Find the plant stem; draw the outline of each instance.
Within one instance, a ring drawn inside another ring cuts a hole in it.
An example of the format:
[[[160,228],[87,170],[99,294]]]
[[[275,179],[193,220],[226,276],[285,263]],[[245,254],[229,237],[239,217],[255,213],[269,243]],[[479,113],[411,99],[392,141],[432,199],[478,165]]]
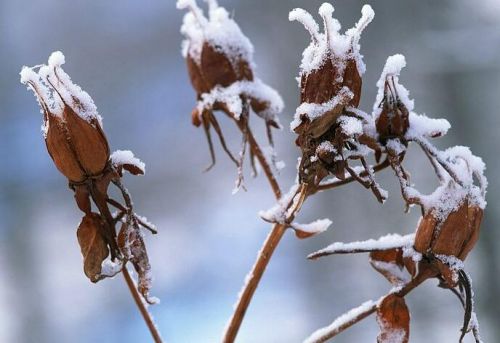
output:
[[[320,337],[313,340],[305,340],[309,343],[322,343],[327,341],[357,323],[374,313],[377,309],[379,301],[377,301],[356,316],[350,320],[338,326],[333,327],[326,331],[321,333]],[[403,286],[400,290],[393,293],[398,296],[403,297],[409,293],[415,288],[428,279],[437,275],[438,271],[433,268],[433,267],[429,265],[425,269],[409,282]],[[325,328],[321,328],[316,332],[325,330]],[[382,300],[385,296],[381,298]]]
[[[139,310],[142,315],[145,322],[152,336],[155,343],[163,343],[159,332],[155,324],[151,315],[147,309],[145,304],[141,296],[138,291],[136,286],[127,269],[125,265],[122,270],[122,273],[125,279],[126,283]]]
[[[247,122],[240,121],[235,119],[240,131],[248,136],[248,141],[251,150],[253,154],[258,160],[269,182],[275,196],[278,201],[281,198],[282,194],[280,187],[273,173],[272,169],[267,160],[263,152],[255,138]]]
[[[248,275],[248,282],[244,285],[236,307],[225,333],[223,340],[224,343],[232,343],[235,339],[254,293],[273,254],[276,248],[288,227],[288,224],[276,223],[266,239],[258,255],[255,263]],[[287,222],[292,221],[302,205],[308,192],[306,185],[302,185],[300,189],[295,195],[287,206],[287,210],[292,206],[296,206],[291,211],[290,215]],[[299,201],[295,204],[293,199],[299,195]]]

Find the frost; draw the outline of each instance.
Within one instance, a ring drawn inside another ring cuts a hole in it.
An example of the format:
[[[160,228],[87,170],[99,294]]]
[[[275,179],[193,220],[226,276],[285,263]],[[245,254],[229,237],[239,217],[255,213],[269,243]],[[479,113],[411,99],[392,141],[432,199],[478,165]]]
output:
[[[132,152],[128,150],[117,150],[111,154],[110,159],[114,165],[131,165],[136,167],[142,171],[144,174],[145,172],[145,163],[140,160],[141,159],[136,158]]]
[[[90,95],[83,90],[77,85],[73,83],[70,77],[64,71],[60,66],[65,63],[65,58],[61,51],[56,51],[51,54],[48,60],[48,65],[39,65],[31,68],[24,66],[20,73],[20,81],[33,90],[42,109],[46,114],[55,116],[62,119],[65,106],[69,106],[77,115],[91,124],[96,120],[102,127],[102,120]],[[44,136],[47,131],[47,127],[43,126]]]
[[[366,67],[359,52],[360,48],[359,43],[360,36],[365,27],[373,20],[374,12],[369,5],[364,5],[362,9],[362,17],[354,27],[348,30],[343,34],[340,33],[341,26],[339,22],[332,17],[334,10],[333,6],[328,3],[323,3],[319,9],[319,13],[323,20],[324,25],[324,33],[319,33],[319,26],[310,14],[306,11],[299,8],[292,10],[289,14],[289,20],[302,23],[311,36],[311,43],[303,52],[303,56],[300,68],[301,70],[301,75],[308,74],[313,71],[320,68],[332,55],[335,57],[335,62],[341,76],[346,65],[346,61],[350,59],[354,59],[359,72],[362,75],[365,71]]]
[[[317,330],[307,338],[304,341],[304,343],[313,343],[319,341],[326,335],[331,332],[332,332],[355,319],[358,316],[363,313],[373,310],[374,307],[376,307],[377,303],[371,300],[370,300],[353,309],[342,315],[336,319],[329,325],[323,328]]]
[[[403,236],[396,234],[389,234],[376,239],[371,239],[363,241],[349,242],[351,243],[336,242],[308,256],[310,258],[319,255],[326,255],[340,253],[347,253],[357,251],[369,251],[386,250],[408,246],[410,246],[414,243],[415,234],[411,234]]]

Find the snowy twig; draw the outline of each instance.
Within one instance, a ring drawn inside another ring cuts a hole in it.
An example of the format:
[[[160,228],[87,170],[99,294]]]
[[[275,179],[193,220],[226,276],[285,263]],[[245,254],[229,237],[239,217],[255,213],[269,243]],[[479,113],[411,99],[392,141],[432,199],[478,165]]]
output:
[[[154,322],[153,318],[149,312],[140,293],[138,292],[137,287],[135,283],[131,277],[127,269],[126,265],[122,268],[122,273],[125,279],[127,285],[133,297],[135,302],[141,313],[153,337],[155,343],[161,343],[162,339],[158,330]]]
[[[370,301],[361,306],[348,312],[346,315],[351,312],[352,316],[341,316],[330,325],[326,327],[316,330],[314,333],[304,340],[304,343],[322,343],[327,341],[374,313],[377,309],[379,302]],[[402,298],[426,280],[438,274],[438,271],[430,267],[428,268],[423,268],[420,274],[416,276],[409,282],[397,290],[389,293],[390,294],[394,294]]]
[[[234,342],[249,304],[266,268],[272,257],[272,255],[289,225],[285,223],[276,223],[267,237],[258,255],[255,263],[248,275],[246,283],[241,292],[234,312],[226,329],[223,340],[224,343]],[[288,215],[287,222],[290,223],[295,217],[307,195],[307,188],[304,184],[291,199],[286,208]],[[301,200],[293,201],[297,196]]]

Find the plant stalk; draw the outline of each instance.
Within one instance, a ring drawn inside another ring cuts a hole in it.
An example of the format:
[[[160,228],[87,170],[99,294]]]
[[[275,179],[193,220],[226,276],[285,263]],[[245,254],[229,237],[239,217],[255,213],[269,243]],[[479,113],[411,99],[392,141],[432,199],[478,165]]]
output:
[[[125,265],[122,270],[123,275],[127,285],[142,316],[152,336],[155,343],[161,343],[163,342],[159,332],[155,324],[151,315],[147,309],[145,304],[141,296],[138,291],[136,286],[127,269]]]

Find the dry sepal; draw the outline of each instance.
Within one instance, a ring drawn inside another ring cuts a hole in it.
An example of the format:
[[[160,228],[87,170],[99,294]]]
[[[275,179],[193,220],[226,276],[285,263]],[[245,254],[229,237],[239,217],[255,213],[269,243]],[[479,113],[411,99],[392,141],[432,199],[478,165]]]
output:
[[[186,37],[182,47],[182,53],[186,61],[192,85],[196,92],[198,102],[192,113],[192,121],[195,126],[203,126],[207,137],[212,160],[209,170],[215,163],[215,156],[210,131],[212,127],[219,137],[223,148],[239,169],[238,189],[242,185],[241,171],[245,149],[251,134],[248,124],[250,107],[260,117],[265,120],[269,142],[272,147],[271,128],[281,128],[277,115],[283,108],[283,101],[277,92],[254,76],[253,47],[249,39],[243,34],[238,25],[226,10],[217,4],[216,0],[208,0],[208,18],[204,15],[203,10],[197,5],[196,0],[177,0],[177,8],[190,10],[184,17],[181,33]],[[220,127],[213,111],[222,111],[236,122],[243,135],[243,139],[241,151],[239,158],[235,158],[228,148]],[[250,149],[252,167],[254,162],[254,151]]]
[[[33,90],[40,105],[43,116],[43,124],[42,129],[48,151],[59,171],[68,179],[70,188],[74,191],[75,200],[78,207],[85,214],[76,232],[84,260],[84,273],[93,282],[115,275],[125,268],[128,261],[139,267],[144,272],[139,272],[139,288],[146,301],[150,301],[149,292],[151,278],[149,274],[149,263],[140,228],[141,225],[156,234],[155,228],[133,213],[132,203],[128,192],[121,183],[122,171],[126,170],[135,175],[145,174],[144,164],[129,151],[120,151],[110,154],[109,146],[102,128],[102,120],[91,97],[70,79],[61,67],[66,62],[62,52],[55,52],[49,57],[48,65],[40,65],[32,68],[24,67],[21,72],[21,82]],[[125,239],[126,245],[130,241],[137,246],[132,254],[127,254],[117,241],[116,224],[123,220],[131,222],[130,232],[132,237],[140,237],[140,244],[136,243],[139,239]],[[110,182],[118,187],[124,197],[124,204],[111,198],[108,194]],[[115,207],[119,211],[114,216],[111,212],[108,205]],[[97,211],[93,212],[93,206]]]

